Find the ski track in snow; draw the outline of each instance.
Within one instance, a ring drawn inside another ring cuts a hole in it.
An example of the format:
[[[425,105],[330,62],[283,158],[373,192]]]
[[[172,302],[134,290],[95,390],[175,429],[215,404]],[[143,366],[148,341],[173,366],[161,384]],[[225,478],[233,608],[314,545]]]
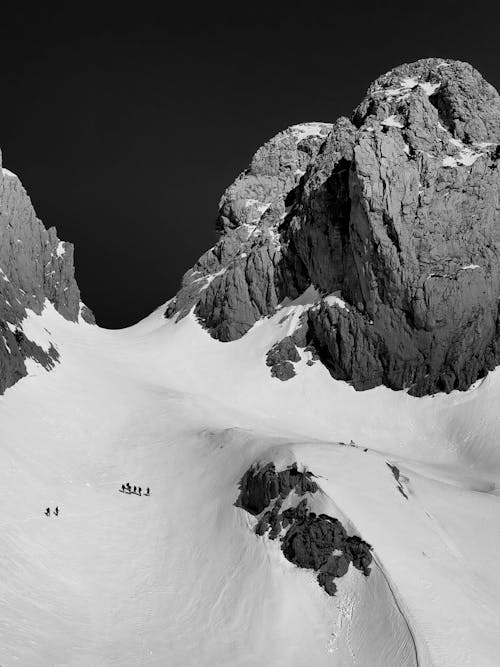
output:
[[[500,373],[494,372],[467,392],[417,399],[383,388],[361,393],[331,378],[319,362],[308,368],[305,357],[295,365],[298,376],[285,384],[271,378],[264,361],[267,350],[293,326],[303,309],[312,306],[314,294],[284,305],[275,317],[260,322],[241,340],[223,344],[211,339],[190,316],[175,324],[162,319],[162,308],[129,330],[111,331],[65,321],[48,305],[42,315],[29,314],[30,337],[53,341],[62,359],[51,373],[31,363],[28,376],[0,397],[0,481],[5,494],[0,533],[0,665],[20,665],[224,667],[352,665],[390,667],[436,665],[454,667],[495,664],[500,645],[496,626],[500,613],[500,584],[494,574],[500,551],[499,495]],[[316,474],[322,491],[311,498],[315,510],[339,517],[348,528],[373,545],[374,562],[368,579],[351,567],[332,599],[317,585],[313,572],[296,568],[283,557],[278,542],[254,536],[254,519],[235,506],[240,476],[256,460],[275,460],[278,467],[296,461]],[[150,497],[122,494],[117,491],[126,482],[152,488]],[[387,461],[399,468],[408,500],[401,495]],[[60,517],[43,517],[43,508],[59,505]]]
[[[409,621],[407,616],[407,612],[404,611],[396,593],[391,583],[387,574],[374,555],[374,565],[379,568],[390,591],[395,604],[407,629],[409,637],[411,638],[416,666],[419,667],[420,664],[418,654],[417,643]]]

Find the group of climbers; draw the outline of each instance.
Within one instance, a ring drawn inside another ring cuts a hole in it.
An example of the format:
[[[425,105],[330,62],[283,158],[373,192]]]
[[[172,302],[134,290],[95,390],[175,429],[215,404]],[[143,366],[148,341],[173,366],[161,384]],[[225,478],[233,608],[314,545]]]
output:
[[[150,489],[148,486],[144,494],[142,492],[142,487],[134,485],[133,487],[127,482],[126,484],[122,484],[120,491],[124,493],[139,495],[150,496]],[[44,512],[45,516],[49,517],[51,516],[51,508],[47,507]],[[59,509],[57,505],[52,512],[56,517],[59,516]]]
[[[149,496],[150,494],[150,489],[148,486],[144,494],[142,494],[142,487],[133,485],[135,486],[132,487],[127,481],[127,484],[122,484],[121,491],[122,493],[135,494],[140,496],[142,495]]]

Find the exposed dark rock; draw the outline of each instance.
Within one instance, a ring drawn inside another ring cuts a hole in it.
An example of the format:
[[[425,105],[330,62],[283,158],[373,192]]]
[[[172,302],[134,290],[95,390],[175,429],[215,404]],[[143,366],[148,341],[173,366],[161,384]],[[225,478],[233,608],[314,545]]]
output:
[[[387,462],[386,464],[389,468],[393,474],[394,477],[397,482],[399,483],[400,476],[400,472],[398,468],[394,465]]]
[[[52,344],[47,351],[32,341],[28,339],[20,329],[11,330],[4,322],[0,322],[0,393],[23,377],[27,375],[25,361],[28,357],[41,365],[47,370],[51,370],[59,359],[59,354],[56,348]]]
[[[300,356],[295,345],[290,335],[275,344],[267,354],[266,360],[267,366],[272,366],[283,361],[287,360],[292,362],[296,362],[300,361]]]
[[[307,509],[307,501],[303,500],[296,508],[290,508],[283,513],[283,520],[280,526],[290,526],[282,540],[282,551],[286,558],[300,567],[312,569],[318,573],[318,582],[330,595],[334,595],[336,591],[335,578],[340,578],[346,574],[350,562],[367,577],[369,575],[372,558],[370,545],[357,536],[349,537],[340,521],[325,514],[317,515]],[[279,523],[279,514],[276,519]]]
[[[323,515],[317,516],[312,512],[307,512],[304,518],[297,519],[287,532],[283,540],[282,549],[287,559],[300,567],[318,570],[325,564],[334,550],[340,550],[346,543],[347,535],[339,520]]]
[[[282,381],[288,380],[294,377],[296,373],[292,363],[288,361],[280,362],[274,364],[271,368],[271,375]]]
[[[292,362],[298,362],[301,358],[292,337],[288,336],[275,344],[267,354],[266,359],[266,364],[271,367],[271,375],[283,381],[295,376],[295,371]]]
[[[330,126],[306,125],[283,132],[259,150],[248,168],[223,195],[219,213],[220,240],[185,276],[182,288],[166,314],[182,316],[194,305],[197,316],[214,337],[225,342],[243,336],[260,317],[273,315],[284,299],[293,300],[312,285],[318,293],[302,324],[302,334],[334,378],[351,382],[359,391],[382,384],[418,395],[456,389],[465,390],[499,363],[500,234],[498,165],[500,158],[500,99],[496,91],[469,64],[431,58],[395,68],[375,81],[350,120],[343,117]],[[293,378],[293,359],[286,357],[270,365],[276,378]],[[270,352],[282,354],[279,344]]]
[[[351,558],[353,564],[358,570],[362,571],[365,576],[369,575],[370,571],[369,567],[372,561],[372,557],[370,551],[370,546],[359,537],[357,536],[352,536],[347,538],[345,552],[347,556]]]
[[[277,473],[273,463],[269,463],[263,466],[252,466],[245,474],[240,483],[240,494],[236,504],[255,516],[259,514],[271,504],[271,501],[279,497],[284,500],[293,489],[299,496],[309,492],[313,493],[317,491],[317,484],[311,479],[314,475],[307,471],[300,472],[295,465]]]
[[[320,357],[310,339],[310,333],[307,316],[301,318],[299,325],[291,335],[284,338],[277,342],[268,352],[266,358],[266,364],[271,367],[271,375],[283,381],[290,379],[296,375],[295,369],[293,364],[301,360],[298,348],[302,348],[307,352],[311,352],[312,358],[307,361],[307,365],[311,365]]]
[[[282,506],[283,498],[279,496],[275,501],[270,511],[265,511],[261,517],[255,529],[256,534],[261,536],[270,531],[270,539],[276,539],[280,532],[281,528],[281,520],[280,511]]]
[[[331,555],[319,571],[317,578],[319,584],[330,596],[334,596],[337,590],[335,579],[343,577],[347,573],[350,561],[348,557],[344,554],[339,555]]]
[[[314,570],[317,574],[318,582],[329,595],[334,595],[337,589],[334,580],[346,574],[350,563],[368,577],[372,559],[370,545],[357,536],[348,536],[341,522],[337,519],[324,514],[317,515],[309,510],[306,496],[298,504],[281,511],[284,501],[293,490],[301,497],[308,493],[315,494],[319,488],[309,471],[300,472],[295,465],[277,473],[274,464],[270,463],[262,467],[252,467],[244,475],[240,484],[240,495],[236,504],[252,514],[260,516],[255,528],[255,533],[261,537],[268,533],[271,540],[280,537],[282,552],[289,561],[300,567]]]
[[[280,491],[279,484],[279,478],[275,470],[274,464],[270,463],[262,467],[258,468],[251,467],[244,475],[240,483],[240,495],[237,504],[244,509],[254,515],[260,514],[270,503],[274,499],[278,496]]]
[[[36,216],[28,196],[16,175],[2,168],[0,155],[0,394],[26,374],[25,360],[30,357],[49,370],[60,357],[53,345],[46,351],[25,336],[23,329],[23,322],[28,309],[39,315],[49,301],[65,319],[77,321],[80,316],[90,323],[94,322],[92,312],[81,303],[79,290],[74,277],[73,246],[58,239],[55,228],[46,229]]]
[[[407,494],[403,486],[401,477],[399,469],[394,465],[388,462],[386,464],[389,468],[393,474],[396,481],[398,490],[401,494],[407,500],[409,499]]]

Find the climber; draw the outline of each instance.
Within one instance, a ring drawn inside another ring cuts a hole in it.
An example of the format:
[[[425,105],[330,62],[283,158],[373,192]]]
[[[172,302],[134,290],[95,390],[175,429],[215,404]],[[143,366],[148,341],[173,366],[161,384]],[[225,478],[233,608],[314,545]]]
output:
[[[54,513],[57,517],[59,513],[59,509],[57,505],[54,511]]]
[[[50,507],[47,507],[45,511],[45,516],[50,516]]]
[[[133,493],[136,494],[137,492],[137,488],[134,484],[133,491]]]
[[[147,487],[145,495],[148,496],[150,495],[150,489],[151,488]]]

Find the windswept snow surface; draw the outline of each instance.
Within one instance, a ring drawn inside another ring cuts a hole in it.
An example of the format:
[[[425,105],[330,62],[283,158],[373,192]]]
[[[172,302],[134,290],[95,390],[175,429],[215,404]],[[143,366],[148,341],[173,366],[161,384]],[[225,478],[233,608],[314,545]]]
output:
[[[29,375],[0,397],[0,480],[3,498],[0,532],[0,665],[4,666],[99,666],[217,667],[358,665],[370,667],[496,665],[500,651],[500,579],[496,573],[500,555],[500,374],[495,372],[466,392],[419,399],[383,388],[358,393],[345,383],[333,381],[321,364],[296,363],[297,376],[285,383],[272,378],[264,361],[267,350],[285,334],[302,303],[284,305],[275,317],[258,322],[244,338],[230,343],[215,342],[190,315],[176,324],[162,318],[162,308],[128,331],[109,331],[64,320],[48,305],[41,316],[29,315],[30,332],[47,330],[62,359],[52,372],[30,363]],[[312,572],[296,568],[284,558],[277,543],[253,534],[254,518],[234,505],[241,476],[255,460],[275,460],[279,466],[296,461],[316,474],[322,491],[313,497],[316,509],[337,517],[374,546],[374,566],[369,579],[351,567],[333,599],[318,586]],[[150,498],[119,493],[122,482],[151,487]],[[58,504],[61,516],[45,518],[43,508]],[[388,464],[398,467],[405,499]]]

